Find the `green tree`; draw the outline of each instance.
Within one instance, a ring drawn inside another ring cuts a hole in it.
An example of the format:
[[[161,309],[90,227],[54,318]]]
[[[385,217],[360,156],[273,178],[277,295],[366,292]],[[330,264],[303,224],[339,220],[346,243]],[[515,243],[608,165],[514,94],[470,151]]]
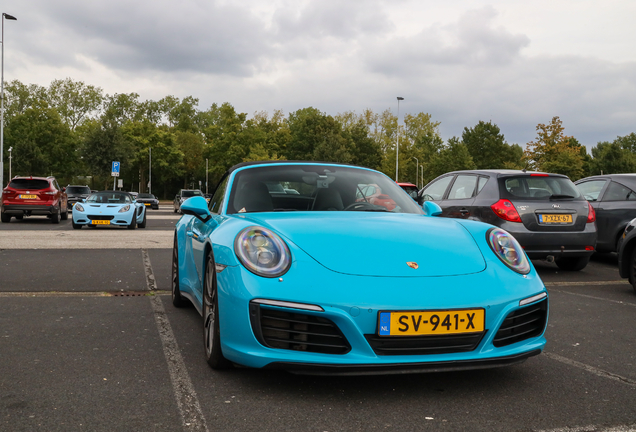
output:
[[[584,173],[583,168],[583,159],[580,149],[580,144],[571,137],[567,136],[563,133],[564,129],[562,122],[558,117],[554,117],[549,124],[540,124],[536,126],[537,134],[537,139],[527,144],[524,159],[528,168],[548,172],[564,174],[575,180],[581,178]]]
[[[617,138],[614,142],[599,142],[596,147],[592,148],[593,159],[591,164],[592,168],[592,175],[602,174],[631,173],[636,172],[636,154],[632,153],[629,148],[625,148],[621,145],[621,141]]]
[[[430,161],[427,170],[430,177],[427,180],[429,181],[438,176],[448,172],[459,170],[467,170],[476,169],[476,166],[466,145],[458,137],[451,137],[448,141]]]
[[[91,114],[99,110],[104,98],[101,88],[88,85],[81,81],[75,82],[70,77],[63,80],[54,80],[50,85],[46,93],[47,98],[51,106],[56,108],[63,121],[73,130]]]
[[[16,115],[5,130],[5,152],[9,147],[13,147],[12,156],[12,171],[17,175],[45,176],[56,175],[62,183],[72,177],[79,164],[79,158],[76,151],[77,143],[68,126],[64,124],[56,110],[52,108],[43,100],[38,100],[21,114]]]
[[[521,147],[517,145],[511,146],[506,143],[504,135],[500,133],[500,129],[497,125],[490,122],[479,121],[477,125],[472,128],[465,127],[462,136],[462,140],[469,152],[474,162],[477,169],[499,169],[519,164],[522,154],[518,154]]]

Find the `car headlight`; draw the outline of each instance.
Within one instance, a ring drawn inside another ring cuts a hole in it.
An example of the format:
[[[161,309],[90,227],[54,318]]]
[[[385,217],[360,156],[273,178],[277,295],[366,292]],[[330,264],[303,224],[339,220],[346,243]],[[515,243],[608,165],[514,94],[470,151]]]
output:
[[[73,207],[73,210],[78,210],[76,211],[84,212],[84,208],[83,207],[80,203],[76,203]]]
[[[120,213],[126,212],[130,210],[130,205],[127,205],[123,207],[119,210],[119,214]]]
[[[234,245],[235,252],[240,261],[246,269],[257,275],[270,278],[281,276],[287,272],[291,263],[291,254],[287,245],[277,234],[263,227],[252,226],[244,229],[237,235]]]
[[[507,266],[516,272],[522,274],[528,274],[530,271],[530,264],[523,249],[515,238],[506,231],[499,228],[492,228],[486,233],[487,240],[491,248],[497,257]]]

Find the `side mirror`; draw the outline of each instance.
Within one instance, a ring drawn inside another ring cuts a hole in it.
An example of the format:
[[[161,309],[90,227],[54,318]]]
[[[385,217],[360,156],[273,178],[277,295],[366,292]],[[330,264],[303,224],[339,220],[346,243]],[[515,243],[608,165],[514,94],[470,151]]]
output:
[[[434,202],[432,201],[425,201],[423,205],[422,206],[424,213],[427,216],[436,216],[442,214],[442,210],[440,206]]]
[[[181,207],[181,213],[194,216],[206,223],[211,217],[206,200],[203,197],[197,196],[185,200]]]

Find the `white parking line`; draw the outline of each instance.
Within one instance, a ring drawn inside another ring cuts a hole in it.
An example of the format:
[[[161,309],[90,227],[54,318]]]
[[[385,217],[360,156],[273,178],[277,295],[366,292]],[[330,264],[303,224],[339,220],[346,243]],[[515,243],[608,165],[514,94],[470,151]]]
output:
[[[597,368],[574,360],[569,359],[560,355],[548,352],[544,352],[544,355],[553,360],[588,371],[589,372],[600,377],[611,379],[636,388],[636,380],[635,380]]]
[[[561,293],[573,295],[597,300],[605,301],[614,303],[629,306],[636,307],[636,303],[626,302],[600,297],[593,296],[574,292],[567,291],[556,289],[550,291],[555,291]]]
[[[165,311],[162,301],[159,296],[151,296],[151,303],[162,344],[175,396],[185,431],[195,431],[208,432],[206,421],[183,359],[180,353],[178,345]],[[142,256],[147,277],[147,285],[149,290],[156,290],[155,280],[147,250],[142,249]]]
[[[610,427],[599,425],[588,425],[590,426],[574,427],[566,427],[546,430],[536,431],[539,432],[636,432],[636,425],[622,425]]]

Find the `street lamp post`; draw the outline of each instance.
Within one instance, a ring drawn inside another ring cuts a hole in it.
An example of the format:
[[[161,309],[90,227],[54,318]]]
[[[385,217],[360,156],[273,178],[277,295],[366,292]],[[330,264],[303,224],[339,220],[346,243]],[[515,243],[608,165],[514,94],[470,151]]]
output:
[[[9,158],[10,162],[9,169],[9,175],[8,179],[10,183],[11,180],[12,178],[12,147],[9,147],[8,151],[9,153]]]
[[[4,22],[5,18],[8,20],[18,20],[13,16],[2,12],[2,33],[1,37],[2,39],[0,42],[2,46],[1,48],[0,85],[1,86],[0,93],[0,188],[4,188],[4,172],[3,147],[3,143],[4,115],[4,43]]]
[[[398,179],[398,171],[399,151],[399,107],[400,101],[405,99],[402,97],[397,97],[398,104],[397,119],[397,134],[396,155],[396,176],[395,180],[397,183]]]
[[[419,162],[418,158],[414,157],[412,158],[416,160],[416,187],[418,187],[419,167]]]
[[[206,188],[206,194],[208,194],[208,160],[206,157],[206,180],[205,184]]]
[[[148,193],[150,194],[152,193],[151,188],[151,147],[149,147],[149,172]]]
[[[423,165],[420,166],[421,172],[421,186],[423,189],[424,185],[424,170]]]

